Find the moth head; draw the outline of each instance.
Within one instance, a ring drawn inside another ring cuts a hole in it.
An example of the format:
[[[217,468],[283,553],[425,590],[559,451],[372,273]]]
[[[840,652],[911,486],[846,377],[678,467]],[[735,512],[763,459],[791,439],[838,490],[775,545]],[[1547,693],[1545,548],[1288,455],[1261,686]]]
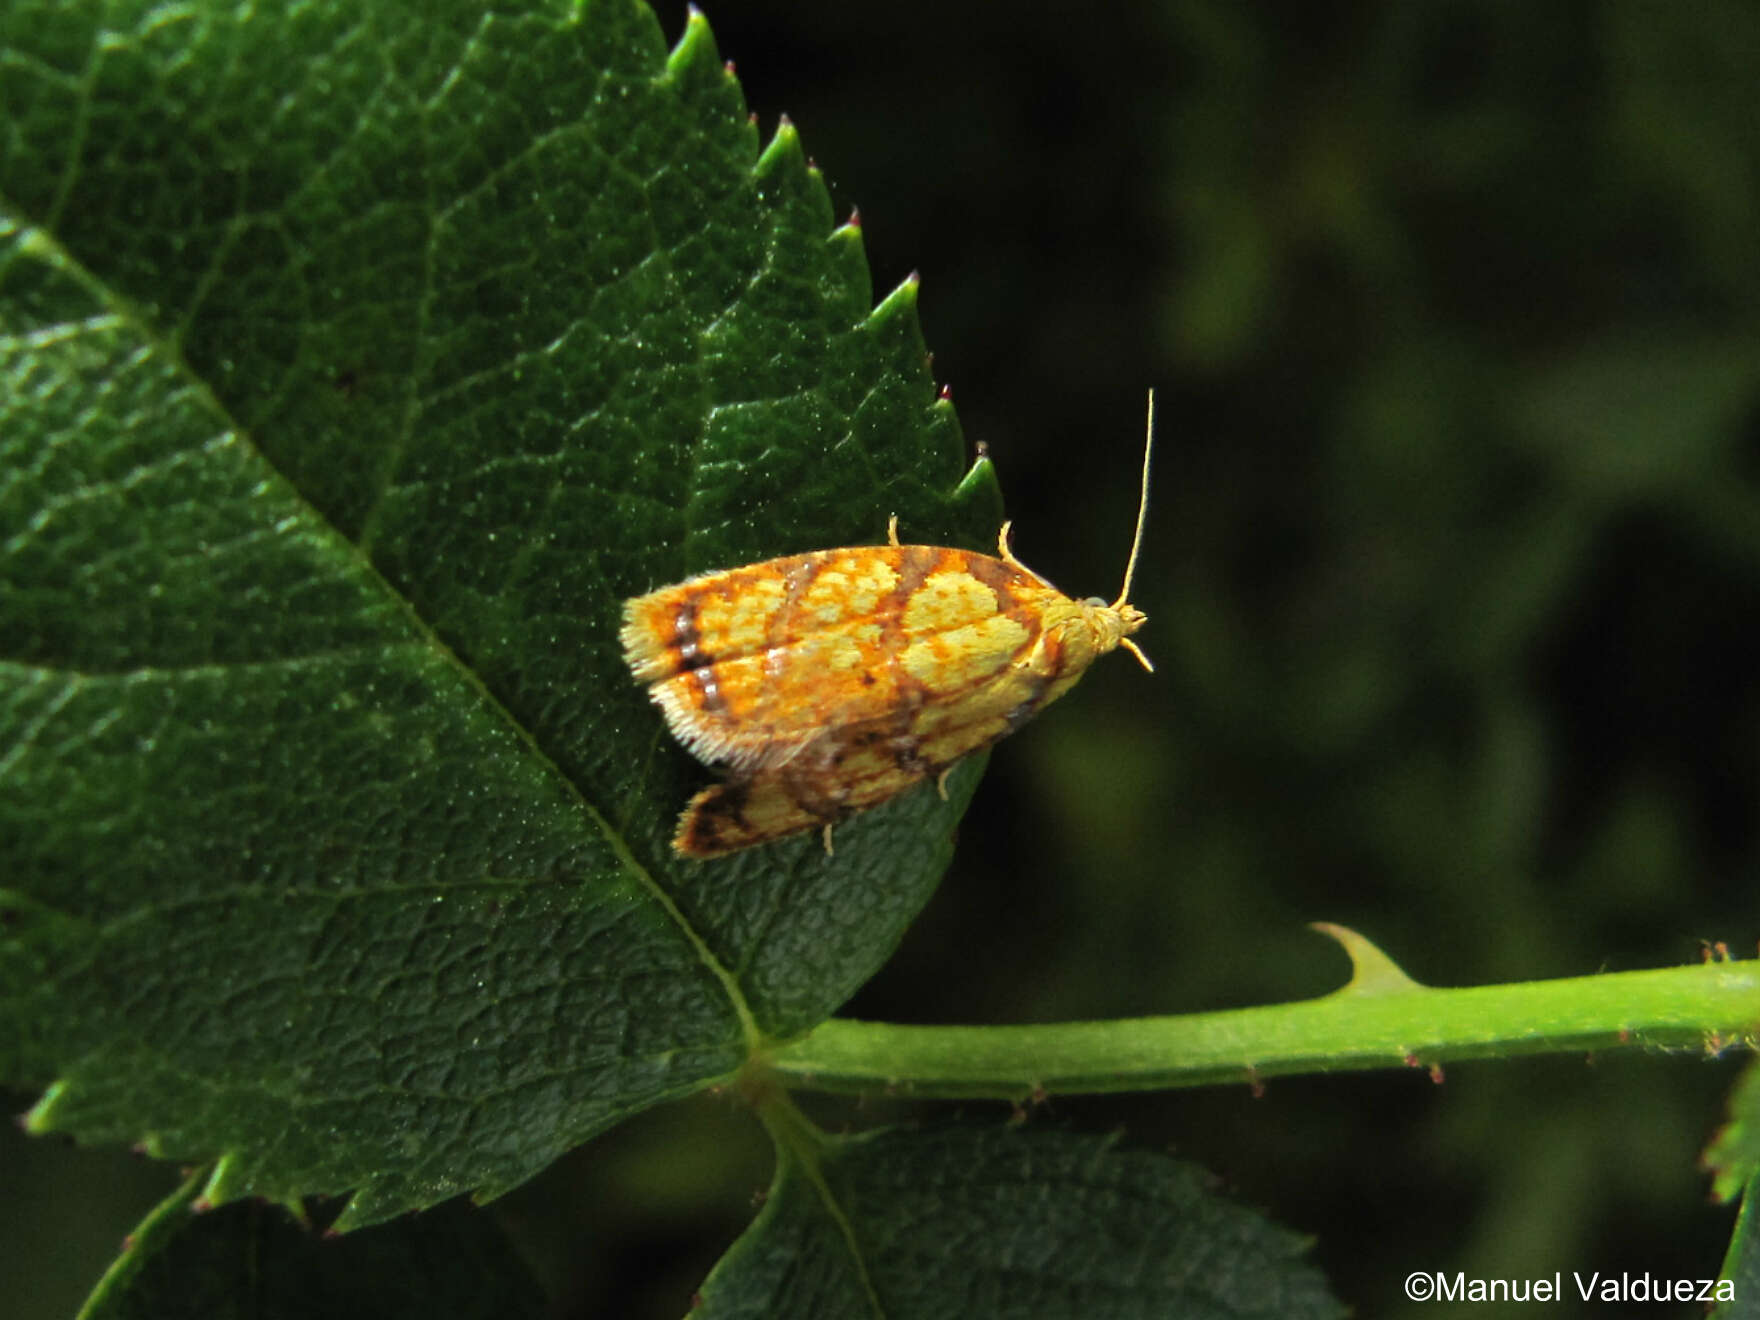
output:
[[[1080,616],[1092,636],[1092,654],[1099,655],[1121,647],[1131,652],[1151,673],[1154,667],[1141,650],[1128,636],[1139,630],[1147,620],[1146,614],[1129,603],[1113,604],[1096,597],[1078,602]]]

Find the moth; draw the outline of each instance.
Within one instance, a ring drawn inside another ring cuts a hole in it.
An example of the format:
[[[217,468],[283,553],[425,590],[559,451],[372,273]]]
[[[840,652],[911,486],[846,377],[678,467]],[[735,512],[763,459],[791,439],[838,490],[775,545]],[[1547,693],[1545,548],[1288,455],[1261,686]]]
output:
[[[1122,646],[1151,671],[1153,665],[1131,638],[1147,619],[1128,599],[1146,519],[1154,409],[1151,390],[1136,531],[1118,599],[1072,599],[1014,557],[1008,521],[1001,526],[995,557],[957,548],[900,544],[893,515],[886,544],[822,550],[704,574],[624,602],[620,637],[627,665],[659,707],[674,738],[724,778],[694,796],[681,815],[672,846],[684,857],[713,858],[819,827],[829,853],[833,824],[931,778],[944,798],[947,773],[961,758],[995,743],[1070,689],[1096,659]]]

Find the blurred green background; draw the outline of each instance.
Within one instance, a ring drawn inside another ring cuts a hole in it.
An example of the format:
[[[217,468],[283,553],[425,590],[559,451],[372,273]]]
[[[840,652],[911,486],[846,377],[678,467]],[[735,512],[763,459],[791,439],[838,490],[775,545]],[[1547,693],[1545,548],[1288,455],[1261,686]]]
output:
[[[1304,925],[1323,918],[1363,930],[1421,981],[1463,985],[1671,965],[1699,958],[1703,939],[1755,952],[1760,693],[1760,9],[1748,3],[1113,3],[1098,7],[957,0],[855,7],[730,0],[706,11],[766,136],[789,114],[843,209],[859,204],[878,294],[919,269],[924,330],[968,432],[998,461],[1020,556],[1076,595],[1114,595],[1130,535],[1145,386],[1159,388],[1158,472],[1136,595],[1157,674],[1109,660],[1057,709],[997,749],[943,888],[890,965],[847,1009],[856,1016],[926,1022],[1017,1022],[1221,1008],[1317,995],[1343,981],[1344,957]],[[1695,1159],[1721,1115],[1735,1060],[1629,1055],[1457,1065],[1439,1086],[1420,1073],[1373,1074],[1050,1105],[1033,1120],[1106,1131],[1207,1164],[1242,1201],[1319,1238],[1316,1257],[1359,1314],[1400,1316],[1399,1282],[1414,1269],[1514,1278],[1569,1270],[1713,1275],[1733,1214],[1710,1204]],[[580,1152],[498,1206],[571,1315],[672,1316],[748,1216],[768,1173],[763,1133],[729,1101],[707,1097],[646,1117]],[[172,1171],[6,1132],[0,1142],[0,1297],[23,1299],[22,1317],[67,1315]],[[832,1124],[932,1111],[822,1105]],[[682,4],[659,15],[675,39]]]

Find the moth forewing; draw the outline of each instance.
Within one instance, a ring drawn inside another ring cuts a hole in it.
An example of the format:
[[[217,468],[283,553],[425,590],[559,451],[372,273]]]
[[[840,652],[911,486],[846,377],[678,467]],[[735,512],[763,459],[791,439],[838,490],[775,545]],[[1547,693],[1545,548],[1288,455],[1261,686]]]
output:
[[[672,846],[684,856],[713,857],[815,828],[825,830],[850,814],[882,803],[1011,732],[1071,687],[1096,658],[1122,646],[1153,669],[1131,637],[1147,619],[1128,599],[1145,523],[1153,432],[1152,390],[1137,524],[1120,594],[1115,602],[1070,599],[1014,557],[1004,522],[995,557],[953,548],[899,544],[894,516],[886,545],[842,548],[780,558],[704,575],[625,601],[620,636],[627,665],[663,712],[669,730],[688,751],[724,772],[725,780],[698,793],[683,812]]]

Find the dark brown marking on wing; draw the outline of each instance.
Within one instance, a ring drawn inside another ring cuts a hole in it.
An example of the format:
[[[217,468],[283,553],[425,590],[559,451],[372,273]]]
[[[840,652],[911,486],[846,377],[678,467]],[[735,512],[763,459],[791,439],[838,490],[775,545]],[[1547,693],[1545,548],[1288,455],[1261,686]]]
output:
[[[674,846],[688,855],[716,855],[726,850],[725,840],[728,835],[749,833],[750,826],[744,815],[744,808],[748,795],[747,785],[741,780],[729,780],[706,788],[693,797],[682,818]]]
[[[781,770],[780,782],[795,805],[824,823],[835,823],[845,817],[844,805],[849,793],[849,785],[837,772],[847,739],[840,733],[822,738]]]
[[[938,771],[940,767],[921,753],[921,738],[907,722],[893,732],[886,740],[886,745],[895,765],[900,771],[918,778],[925,778]]]
[[[884,616],[895,618],[901,614],[911,599],[949,552],[934,547],[907,545],[898,549],[898,581],[879,605],[877,612]]]
[[[678,671],[703,668],[714,664],[716,659],[701,649],[701,636],[698,626],[698,600],[696,596],[686,596],[680,603],[674,621],[674,635],[672,647],[677,657]]]
[[[972,578],[991,589],[997,599],[996,607],[999,613],[1008,613],[1015,589],[1025,586],[1035,589],[1042,589],[1044,584],[1028,578],[1001,560],[974,552],[966,554],[965,570]]]
[[[691,670],[699,695],[701,710],[716,715],[725,714],[727,709],[725,699],[721,692],[715,669],[711,665]]]
[[[789,643],[796,634],[795,617],[801,599],[824,570],[835,552],[817,552],[800,556],[783,571],[785,595],[771,615],[766,632],[766,645],[773,650]],[[782,560],[775,567],[782,568]]]

